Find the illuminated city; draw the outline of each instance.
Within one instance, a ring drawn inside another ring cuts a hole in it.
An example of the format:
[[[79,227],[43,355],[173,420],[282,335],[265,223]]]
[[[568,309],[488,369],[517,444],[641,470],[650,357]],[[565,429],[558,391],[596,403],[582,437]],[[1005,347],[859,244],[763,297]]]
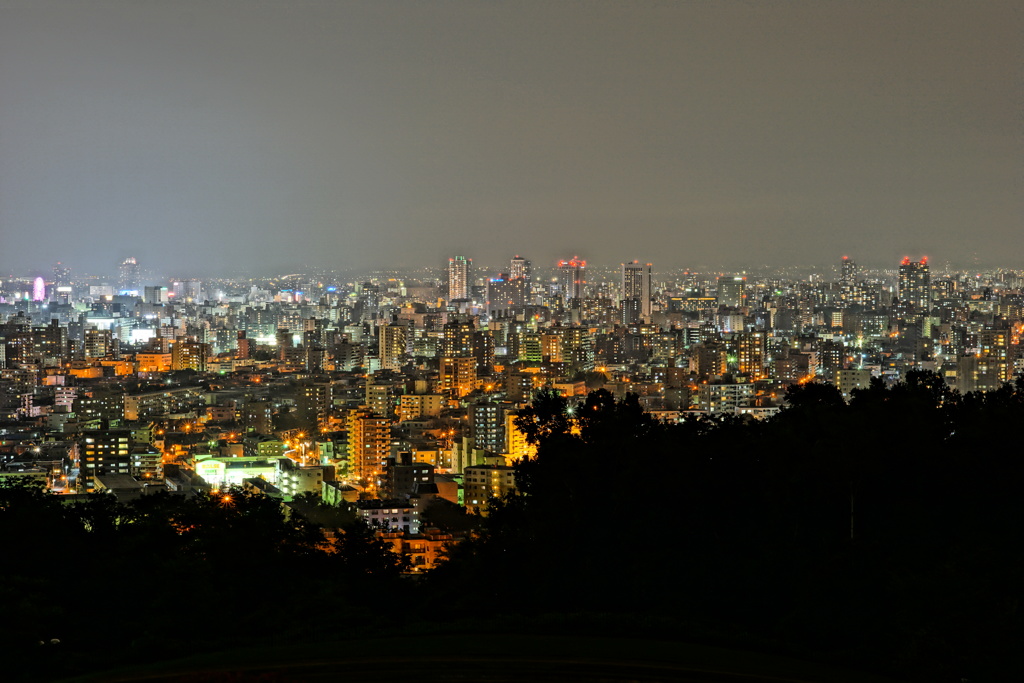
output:
[[[0,0],[0,680],[88,682],[531,681],[951,683],[1024,680],[1024,495],[1024,230],[1019,3],[895,3],[492,0],[266,0]]]

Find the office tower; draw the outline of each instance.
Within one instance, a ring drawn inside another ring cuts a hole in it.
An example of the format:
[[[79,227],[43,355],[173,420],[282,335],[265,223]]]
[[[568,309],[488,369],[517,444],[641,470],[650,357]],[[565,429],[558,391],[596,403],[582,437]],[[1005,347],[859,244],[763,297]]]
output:
[[[530,261],[517,255],[511,259],[510,266],[509,279],[515,280],[520,279],[530,282],[532,281],[532,267]]]
[[[136,257],[129,257],[121,263],[119,271],[119,292],[138,292],[140,283],[139,268]]]
[[[57,262],[53,268],[53,282],[55,287],[71,286],[71,269],[60,262]]]
[[[185,287],[184,288],[185,298],[194,301],[198,301],[202,299],[201,281],[192,279],[194,280],[189,280],[184,283]]]
[[[486,309],[489,316],[496,312],[507,311],[513,307],[509,289],[509,279],[507,273],[499,273],[497,277],[488,279],[487,283],[485,296],[486,302]]]
[[[471,259],[468,259],[464,256],[456,256],[449,259],[448,273],[449,295],[448,300],[451,301],[469,299],[469,292]]]
[[[382,299],[380,287],[370,282],[365,282],[356,285],[355,291],[357,295],[356,309],[355,310],[357,314],[356,319],[366,322],[378,319]]]
[[[841,261],[840,284],[846,287],[852,287],[856,282],[857,267],[855,262],[847,256],[843,256]]]
[[[379,339],[379,351],[380,365],[382,369],[398,371],[402,366],[406,355],[407,343],[406,326],[398,323],[393,322],[380,328]]]
[[[717,298],[718,307],[739,308],[744,306],[746,297],[745,290],[745,282],[746,278],[741,276],[720,276],[717,280],[718,289]]]
[[[900,265],[898,273],[898,299],[909,311],[917,313],[926,313],[929,309],[930,275],[927,257],[923,257],[920,262],[912,262],[908,257],[904,257]]]
[[[143,299],[145,303],[154,304],[161,304],[169,302],[169,289],[165,286],[145,286],[143,291],[144,293]]]
[[[571,300],[583,298],[583,286],[585,283],[585,273],[586,261],[575,257],[567,261],[562,259],[558,264],[559,272],[559,281],[561,288],[564,303],[568,306]]]
[[[642,264],[634,260],[633,262],[622,264],[622,301],[632,300],[639,302],[639,314],[645,320],[649,320],[651,313],[651,287],[652,263]]]
[[[642,321],[641,306],[641,301],[637,298],[624,298],[620,301],[619,318],[619,322],[624,325],[631,325],[640,323]]]
[[[498,312],[506,312],[517,309],[521,309],[527,305],[529,296],[529,281],[523,278],[511,278],[507,273],[499,273],[497,277],[488,279],[486,297],[488,315]]]
[[[44,279],[41,277],[35,277],[33,284],[32,300],[36,302],[46,301],[46,288]]]

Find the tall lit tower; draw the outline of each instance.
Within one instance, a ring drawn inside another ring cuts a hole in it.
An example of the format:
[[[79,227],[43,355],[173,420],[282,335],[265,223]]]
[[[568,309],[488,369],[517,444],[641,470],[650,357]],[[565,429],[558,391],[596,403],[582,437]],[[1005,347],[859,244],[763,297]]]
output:
[[[855,262],[847,256],[843,256],[841,261],[840,284],[847,287],[851,287],[856,283],[857,267]]]
[[[642,264],[635,260],[629,263],[622,264],[622,301],[638,301],[640,314],[646,321],[652,313],[651,296],[652,263]]]
[[[898,273],[898,298],[904,305],[910,307],[914,312],[925,313],[930,309],[930,274],[927,257],[922,257],[921,262],[912,262],[908,257],[904,257],[900,265]]]
[[[139,289],[139,267],[135,257],[129,257],[121,263],[119,271],[119,291],[126,292],[137,292]]]
[[[448,272],[449,296],[449,301],[469,299],[469,273],[472,261],[464,256],[456,256],[449,259]]]
[[[567,261],[562,259],[558,264],[559,272],[559,280],[563,294],[563,298],[566,304],[573,299],[581,299],[583,296],[583,286],[585,283],[585,273],[586,261],[575,257]]]
[[[59,261],[53,266],[54,286],[59,287],[71,285],[71,269]]]
[[[717,296],[718,307],[739,308],[745,305],[746,294],[745,289],[745,282],[746,278],[742,276],[719,276],[717,282],[718,289]]]
[[[530,261],[517,255],[511,259],[509,275],[509,280],[522,279],[528,282],[532,281],[532,270]]]
[[[406,326],[394,322],[380,328],[379,335],[379,355],[381,368],[384,369],[397,371],[401,368],[407,348]]]

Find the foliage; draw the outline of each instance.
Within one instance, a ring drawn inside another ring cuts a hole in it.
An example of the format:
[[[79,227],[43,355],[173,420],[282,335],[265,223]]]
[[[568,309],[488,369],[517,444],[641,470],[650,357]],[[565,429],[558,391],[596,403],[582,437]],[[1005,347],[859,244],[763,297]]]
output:
[[[336,543],[328,544],[319,525],[298,514],[285,515],[279,501],[238,488],[190,497],[160,493],[123,503],[106,494],[96,494],[84,502],[70,505],[37,489],[0,486],[0,535],[4,540],[4,562],[0,563],[0,600],[5,612],[0,624],[0,648],[12,672],[38,658],[37,643],[58,637],[65,659],[54,652],[47,675],[57,677],[74,672],[86,661],[97,667],[104,660],[153,657],[154,651],[146,644],[172,642],[194,647],[243,640],[256,634],[280,633],[290,622],[308,628],[323,614],[319,629],[331,626],[334,612],[370,601],[387,604],[389,594],[401,595],[397,587],[383,587],[395,583],[406,563],[363,525],[350,522]],[[196,611],[240,609],[252,614],[244,627],[227,630],[216,620],[195,620]],[[290,597],[299,588],[318,596],[318,612],[311,616],[305,608],[309,600]]]
[[[913,678],[937,680],[944,676],[1024,675],[1016,653],[1024,641],[1020,610],[1024,572],[1024,504],[1018,490],[1024,472],[1014,426],[1024,423],[1024,380],[984,394],[957,395],[935,373],[912,373],[890,388],[877,381],[846,403],[833,386],[813,383],[791,388],[785,410],[763,422],[733,418],[701,419],[668,426],[644,414],[635,395],[619,401],[599,390],[575,406],[556,394],[542,394],[516,423],[538,448],[537,458],[516,465],[518,493],[494,507],[479,535],[452,551],[449,562],[434,577],[438,590],[449,590],[475,576],[488,575],[487,597],[522,611],[578,611],[594,607],[659,616],[724,632],[741,633]]]
[[[462,534],[470,531],[478,527],[481,519],[479,516],[469,514],[464,507],[440,497],[433,499],[420,516],[421,528],[428,527],[435,527],[445,532]]]

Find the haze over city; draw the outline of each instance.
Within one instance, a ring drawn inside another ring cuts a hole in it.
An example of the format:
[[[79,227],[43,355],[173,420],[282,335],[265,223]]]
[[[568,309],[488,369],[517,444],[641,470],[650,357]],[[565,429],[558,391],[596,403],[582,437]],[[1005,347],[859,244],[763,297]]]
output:
[[[2,0],[0,18],[0,269],[47,269],[58,259],[80,272],[112,271],[128,255],[157,270],[214,274],[221,270],[441,266],[452,253],[467,253],[479,264],[499,264],[524,251],[541,266],[575,254],[609,266],[635,257],[666,268],[834,263],[845,252],[867,265],[892,267],[905,253],[955,265],[1022,265],[1021,58],[1022,13],[1015,2],[953,3],[461,2],[24,2]]]

